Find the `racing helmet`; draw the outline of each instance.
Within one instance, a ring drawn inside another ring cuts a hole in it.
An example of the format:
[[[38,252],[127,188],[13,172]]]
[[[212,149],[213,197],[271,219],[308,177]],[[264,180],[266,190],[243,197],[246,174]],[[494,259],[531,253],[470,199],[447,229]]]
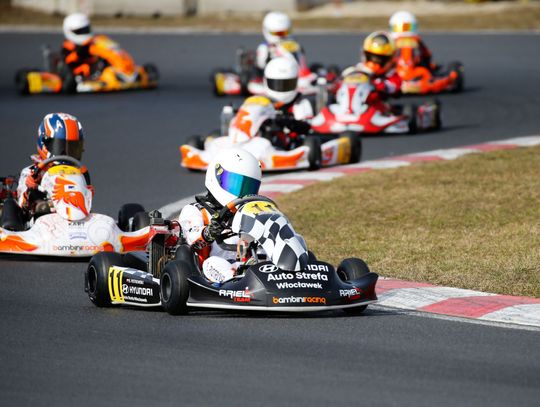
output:
[[[262,174],[259,161],[248,151],[238,148],[232,148],[223,151],[214,159],[210,162],[206,172],[205,185],[208,191],[218,203],[224,206],[233,200],[248,195],[257,194],[261,183]]]
[[[263,34],[266,40],[270,44],[275,44],[284,38],[288,37],[291,31],[291,20],[285,13],[281,12],[270,12],[264,17],[262,26],[263,30]]]
[[[363,44],[363,59],[364,65],[376,75],[382,75],[388,72],[392,67],[394,63],[395,49],[395,45],[393,39],[388,33],[382,31],[378,31],[370,34],[365,40]]]
[[[299,66],[293,57],[279,57],[271,60],[266,66],[264,70],[264,88],[267,96],[275,102],[278,102],[286,104],[293,101],[297,94],[297,86],[299,71]]]
[[[37,148],[39,154],[42,159],[46,159],[54,156],[63,155],[68,155],[78,160],[82,159],[82,155],[84,144],[84,137],[82,125],[74,116],[64,113],[50,113],[44,117],[38,128]]]
[[[89,18],[85,14],[79,13],[74,13],[65,17],[63,21],[63,29],[64,35],[67,40],[72,42],[77,45],[83,45],[92,38],[93,34],[92,34],[90,22]]]
[[[417,20],[415,16],[411,13],[407,11],[396,11],[391,17],[389,21],[389,26],[391,33],[395,35],[404,34],[416,34],[417,30]]]

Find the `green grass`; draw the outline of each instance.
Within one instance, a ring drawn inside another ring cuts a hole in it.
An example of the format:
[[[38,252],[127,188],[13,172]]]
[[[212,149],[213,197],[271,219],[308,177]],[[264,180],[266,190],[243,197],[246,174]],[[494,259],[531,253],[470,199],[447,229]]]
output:
[[[454,161],[426,163],[400,169],[373,171],[313,185],[295,193],[278,198],[278,204],[291,220],[296,230],[305,237],[311,250],[320,258],[336,265],[343,258],[354,256],[365,258],[372,270],[383,276],[505,294],[540,297],[540,146],[468,156]]]

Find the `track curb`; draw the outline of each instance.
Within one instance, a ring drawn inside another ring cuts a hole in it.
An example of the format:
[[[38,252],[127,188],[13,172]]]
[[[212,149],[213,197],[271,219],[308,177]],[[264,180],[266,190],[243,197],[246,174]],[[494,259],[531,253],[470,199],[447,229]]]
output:
[[[381,278],[377,284],[378,304],[387,307],[411,310],[492,322],[540,327],[540,299],[536,298],[509,296],[400,280]],[[297,172],[265,177],[264,182],[261,186],[260,193],[272,198],[301,189],[308,185],[362,172],[391,168],[405,167],[417,163],[448,160],[453,160],[468,154],[488,152],[540,145],[540,135],[514,138],[448,149],[442,149],[362,162],[358,164],[327,168],[316,172]]]

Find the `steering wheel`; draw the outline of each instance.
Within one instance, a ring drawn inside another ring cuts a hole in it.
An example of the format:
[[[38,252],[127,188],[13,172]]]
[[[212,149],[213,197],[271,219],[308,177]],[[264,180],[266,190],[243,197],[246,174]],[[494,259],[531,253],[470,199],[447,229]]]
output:
[[[269,202],[270,203],[276,205],[274,201],[267,197],[260,195],[248,195],[243,197],[236,199],[230,202],[224,207],[219,211],[218,217],[221,221],[223,226],[227,226],[230,221],[232,217],[238,210],[241,206],[247,203],[257,201]]]
[[[46,166],[52,162],[59,161],[66,161],[70,163],[70,164],[74,164],[76,167],[80,168],[84,165],[78,160],[70,156],[66,155],[59,155],[57,156],[50,157],[38,163],[37,166],[39,170],[43,170]]]

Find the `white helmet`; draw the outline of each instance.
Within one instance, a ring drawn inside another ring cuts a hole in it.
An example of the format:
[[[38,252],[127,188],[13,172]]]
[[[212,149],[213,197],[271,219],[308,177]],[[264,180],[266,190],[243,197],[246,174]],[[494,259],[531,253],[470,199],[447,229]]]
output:
[[[93,37],[89,18],[85,14],[79,13],[74,13],[65,17],[63,23],[63,29],[64,35],[67,40],[71,41],[77,45],[82,45]]]
[[[271,44],[274,44],[285,38],[289,36],[291,29],[291,21],[289,17],[284,13],[280,12],[270,12],[264,17],[263,24],[263,34],[267,42]]]
[[[288,103],[292,101],[297,96],[297,86],[299,71],[298,64],[292,56],[288,56],[284,57],[277,57],[268,62],[264,70],[264,87],[267,96],[275,102]]]
[[[394,34],[415,34],[417,31],[417,20],[415,16],[411,13],[407,11],[399,11],[394,13],[391,17],[389,21],[390,31]]]
[[[248,151],[238,148],[232,148],[223,151],[214,159],[210,163],[206,172],[205,185],[210,194],[215,198],[217,202],[224,206],[236,198],[258,193],[261,182],[262,174],[259,161]]]

